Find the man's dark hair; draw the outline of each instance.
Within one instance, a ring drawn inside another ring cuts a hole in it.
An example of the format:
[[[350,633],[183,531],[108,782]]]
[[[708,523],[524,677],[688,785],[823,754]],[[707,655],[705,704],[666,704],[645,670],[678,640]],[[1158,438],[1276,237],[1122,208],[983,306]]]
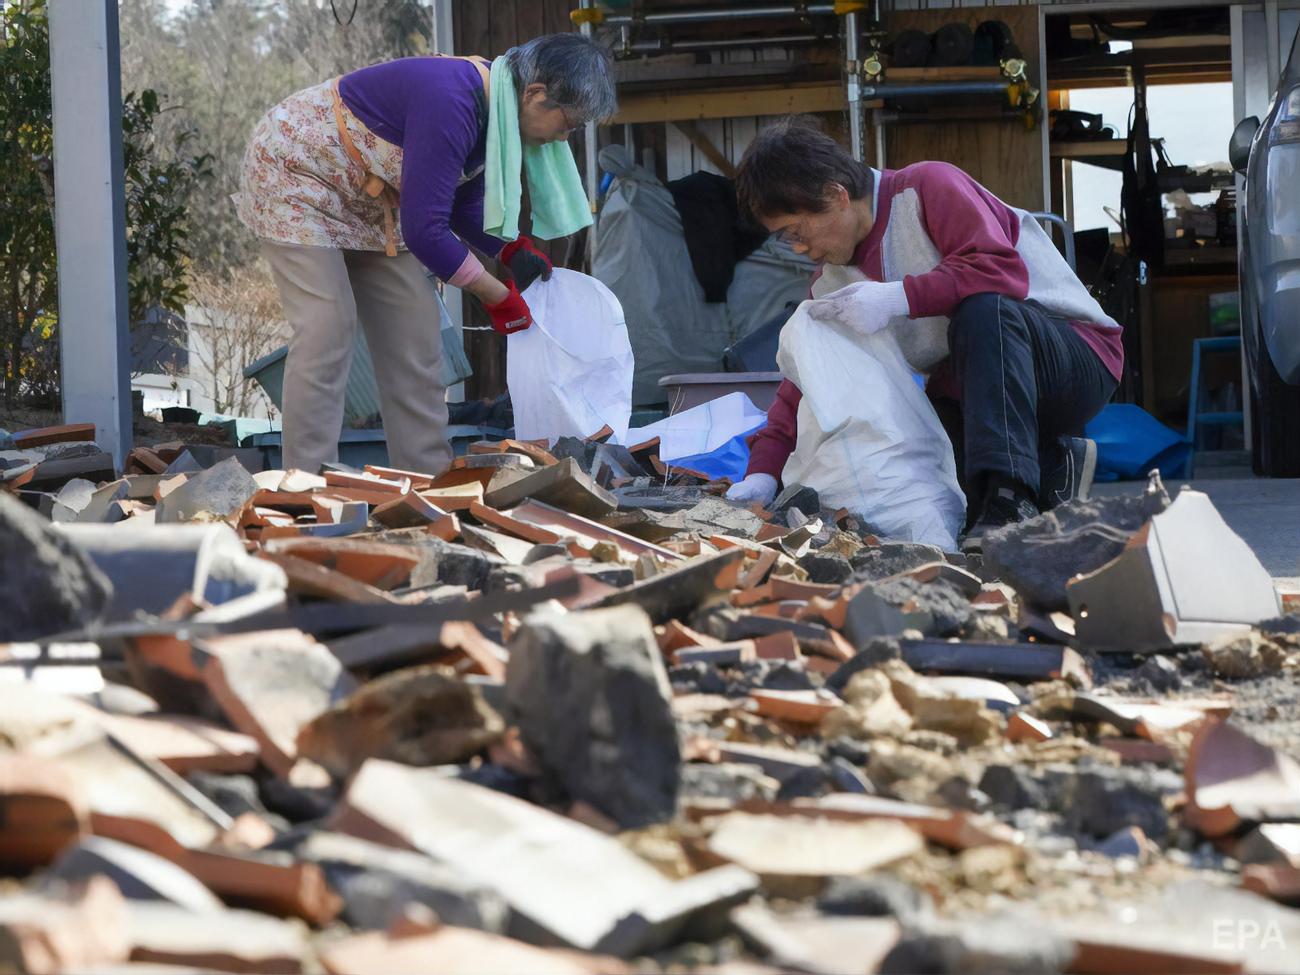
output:
[[[759,131],[742,158],[736,177],[736,190],[740,205],[756,217],[799,212],[822,212],[827,209],[826,197],[833,183],[843,186],[853,200],[868,198],[873,190],[873,175],[870,169],[854,159],[846,149],[829,136],[810,118],[792,115]]]

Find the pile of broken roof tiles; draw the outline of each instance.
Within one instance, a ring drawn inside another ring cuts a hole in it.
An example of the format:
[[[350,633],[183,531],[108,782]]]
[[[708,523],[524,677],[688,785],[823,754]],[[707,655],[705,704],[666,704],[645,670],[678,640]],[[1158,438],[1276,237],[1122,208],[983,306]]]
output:
[[[1171,500],[1157,479],[1122,496],[1072,504],[987,539],[982,563],[918,544],[878,539],[860,516],[822,509],[813,491],[790,490],[767,512],[725,502],[721,485],[659,463],[653,442],[629,449],[592,441],[476,443],[441,476],[389,469],[261,470],[259,453],[175,444],[133,451],[123,476],[73,427],[30,432],[0,443],[0,865],[0,969],[28,972],[192,969],[229,972],[1209,972],[1300,971],[1300,636],[1264,569],[1203,495],[1186,489]]]

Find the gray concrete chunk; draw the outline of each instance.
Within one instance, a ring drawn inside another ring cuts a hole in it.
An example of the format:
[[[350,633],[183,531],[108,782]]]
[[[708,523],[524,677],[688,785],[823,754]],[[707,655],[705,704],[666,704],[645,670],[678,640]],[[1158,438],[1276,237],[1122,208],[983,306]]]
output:
[[[648,616],[638,608],[630,606],[561,615],[542,611],[527,618],[511,642],[506,687],[508,705],[526,743],[545,770],[573,799],[585,800],[625,828],[633,828],[670,819],[675,811],[680,761],[676,727],[670,705],[671,691]]]

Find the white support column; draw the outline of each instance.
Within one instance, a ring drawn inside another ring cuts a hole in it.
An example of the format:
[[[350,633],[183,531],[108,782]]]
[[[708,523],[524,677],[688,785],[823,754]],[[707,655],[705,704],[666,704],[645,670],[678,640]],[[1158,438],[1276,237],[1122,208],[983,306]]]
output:
[[[130,355],[125,237],[125,199],[121,121],[121,96],[117,0],[52,0],[49,11],[53,116],[56,245],[57,249],[62,400],[65,422],[95,422],[97,443],[113,455],[120,470],[131,445]]]
[[[453,0],[434,0],[431,13],[432,19],[432,29],[431,48],[433,52],[446,55],[455,55],[453,13]],[[442,286],[443,299],[449,315],[456,327],[460,329],[464,323],[463,293],[460,288],[454,287],[444,282]],[[447,398],[449,402],[462,402],[465,397],[465,383],[458,383],[448,389]]]
[[[597,203],[600,177],[598,171],[598,142],[597,123],[589,120],[584,127],[584,141],[585,157],[584,176],[593,222],[588,230],[587,243],[588,271],[593,270],[596,253],[596,237]],[[593,35],[592,23],[585,21],[580,25],[580,31],[584,37],[591,39]],[[584,10],[593,6],[593,0],[579,0],[579,7]]]

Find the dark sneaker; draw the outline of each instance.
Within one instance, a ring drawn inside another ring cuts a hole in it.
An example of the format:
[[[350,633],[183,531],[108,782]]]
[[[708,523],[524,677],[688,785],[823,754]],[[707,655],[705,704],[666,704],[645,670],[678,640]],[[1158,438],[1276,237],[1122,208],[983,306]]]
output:
[[[1038,517],[1041,512],[1031,500],[1008,488],[1001,488],[989,498],[979,519],[967,534],[961,545],[963,552],[969,554],[982,552],[982,542],[984,533]]]
[[[1047,457],[1042,471],[1039,505],[1044,512],[1070,500],[1088,500],[1095,475],[1097,452],[1096,443],[1089,439],[1073,437],[1060,437]]]

